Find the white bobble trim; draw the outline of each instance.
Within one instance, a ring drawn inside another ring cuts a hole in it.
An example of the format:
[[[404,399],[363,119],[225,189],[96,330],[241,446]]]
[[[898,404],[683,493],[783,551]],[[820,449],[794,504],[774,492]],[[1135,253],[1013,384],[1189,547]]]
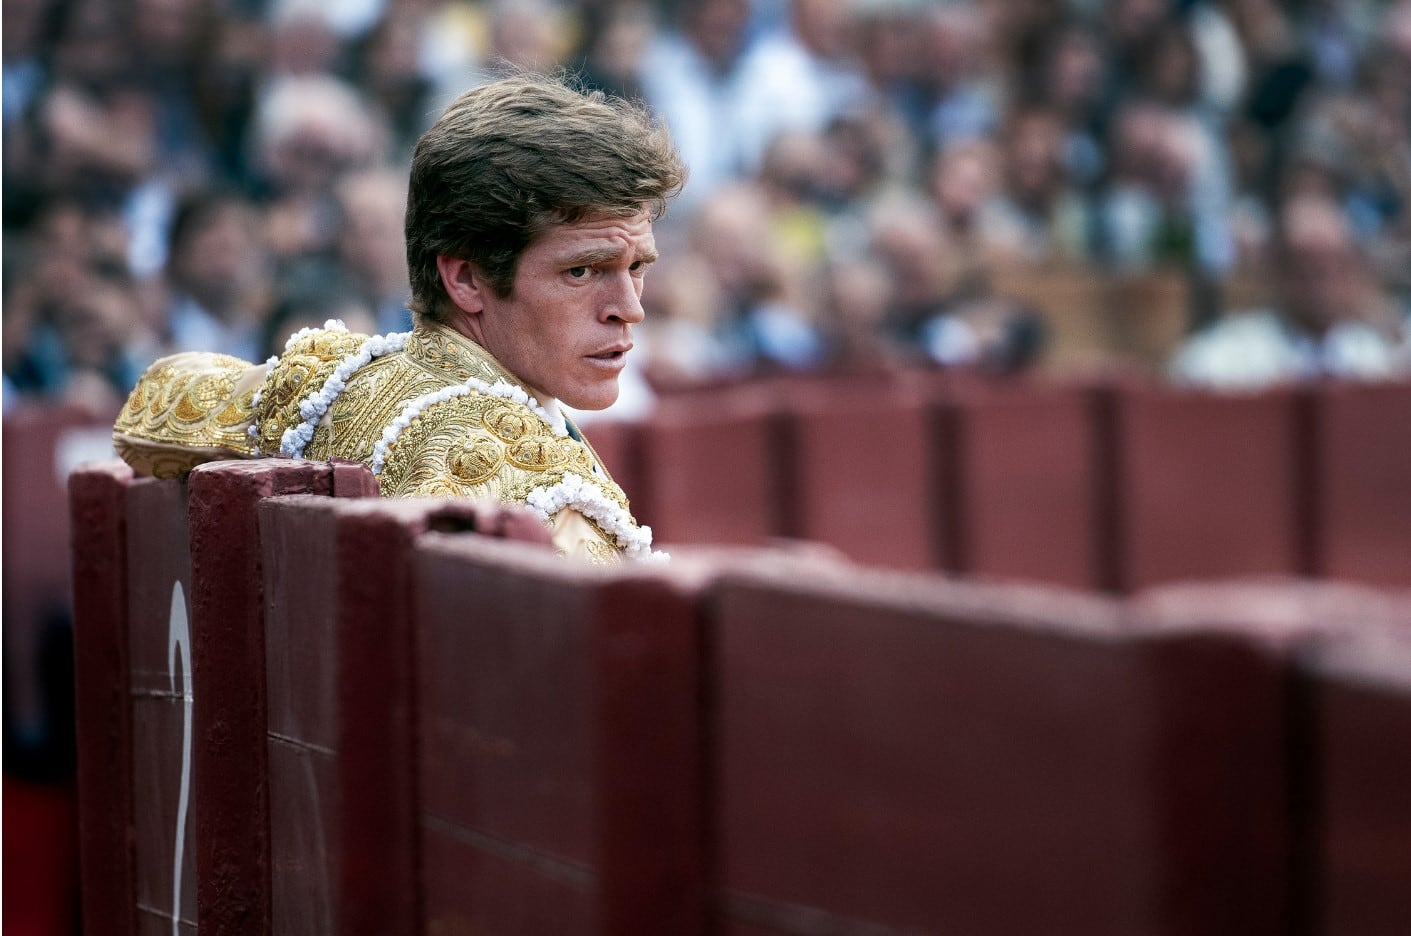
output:
[[[377,358],[403,350],[411,332],[369,337],[359,346],[358,350],[342,359],[320,389],[300,402],[299,411],[303,421],[299,426],[286,429],[281,438],[280,454],[300,460],[305,449],[311,440],[318,424],[336,399],[346,388],[348,379],[361,368]],[[317,331],[317,329],[302,329],[293,336],[286,345],[286,352],[302,337]],[[341,321],[331,320],[324,325],[327,330],[347,332]]]
[[[577,474],[568,474],[557,484],[532,490],[525,499],[528,507],[545,522],[564,509],[571,508],[593,521],[610,536],[629,558],[664,562],[668,557],[666,553],[652,550],[652,532],[649,526],[637,526],[630,514],[607,496],[597,484]]]
[[[475,392],[512,401],[528,408],[546,422],[557,436],[567,437],[567,427],[561,414],[550,414],[522,388],[501,379],[492,385],[473,376],[461,384],[444,387],[409,401],[394,420],[384,429],[381,439],[375,444],[371,464],[374,475],[380,475],[384,469],[387,457],[402,432],[427,409],[437,404]]]

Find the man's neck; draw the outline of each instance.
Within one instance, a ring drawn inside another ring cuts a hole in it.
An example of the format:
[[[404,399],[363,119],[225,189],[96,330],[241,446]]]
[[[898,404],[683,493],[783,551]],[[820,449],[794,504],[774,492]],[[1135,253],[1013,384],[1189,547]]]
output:
[[[414,313],[414,326],[434,326],[454,332],[472,343],[500,369],[529,394],[545,411],[557,416],[562,415],[556,398],[534,387],[506,367],[485,344],[475,328],[467,322],[467,316],[460,316],[450,322],[442,322],[421,314]]]

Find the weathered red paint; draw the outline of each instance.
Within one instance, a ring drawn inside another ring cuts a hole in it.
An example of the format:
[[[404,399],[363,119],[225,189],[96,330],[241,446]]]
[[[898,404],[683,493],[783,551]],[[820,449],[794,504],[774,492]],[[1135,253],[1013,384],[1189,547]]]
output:
[[[94,936],[135,936],[137,923],[134,894],[133,777],[128,635],[126,499],[133,472],[120,462],[110,462],[77,471],[70,479],[70,523],[81,534],[73,539],[75,698],[80,863],[83,931]]]
[[[1365,385],[1332,385],[1322,388],[1314,398],[1313,441],[1310,451],[1317,514],[1313,530],[1318,539],[1315,569],[1319,575],[1387,586],[1411,586],[1411,430],[1411,382]]]
[[[197,793],[194,812],[199,869],[198,920],[201,932],[214,936],[243,936],[270,932],[269,793],[267,782],[265,655],[261,556],[256,506],[265,497],[297,493],[332,494],[334,472],[324,463],[270,459],[248,462],[220,462],[199,466],[189,476],[192,577],[193,670],[196,685],[194,771]]]
[[[1273,391],[1256,395],[1236,396],[1125,385],[1115,394],[1110,428],[1115,474],[1107,487],[1114,517],[1111,556],[1119,565],[1109,577],[1118,590],[1130,591],[1170,581],[1258,574],[1295,574],[1301,567],[1299,445],[1296,399],[1292,393]]]
[[[701,884],[695,601],[691,586],[654,569],[601,570],[579,567],[546,555],[466,538],[429,536],[417,552],[421,848],[427,929],[572,933],[699,932]]]
[[[134,482],[127,495],[127,537],[129,641],[134,788],[140,794],[135,802],[136,894],[140,932],[170,931],[174,905],[184,931],[193,931],[196,921],[196,834],[189,810],[182,841],[181,888],[176,894],[173,861],[177,846],[175,834],[179,821],[184,738],[189,714],[182,695],[192,689],[192,673],[180,670],[181,654],[172,654],[171,629],[174,586],[179,582],[189,610],[191,578],[186,485],[182,481],[145,478]]]
[[[1090,396],[1080,388],[1005,384],[946,396],[939,405],[939,443],[950,448],[932,457],[944,465],[938,484],[947,506],[934,521],[955,524],[955,532],[943,539],[950,544],[947,568],[963,574],[1092,588],[1101,586],[1095,500],[1098,494]]]

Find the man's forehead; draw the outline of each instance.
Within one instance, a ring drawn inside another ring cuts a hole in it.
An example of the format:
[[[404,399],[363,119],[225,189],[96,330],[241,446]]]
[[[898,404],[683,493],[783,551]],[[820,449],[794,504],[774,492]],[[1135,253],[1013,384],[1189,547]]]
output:
[[[588,249],[622,250],[635,249],[639,251],[654,252],[654,239],[651,217],[645,212],[629,218],[612,217],[594,218],[556,225],[543,236],[543,243],[555,249],[569,250]]]

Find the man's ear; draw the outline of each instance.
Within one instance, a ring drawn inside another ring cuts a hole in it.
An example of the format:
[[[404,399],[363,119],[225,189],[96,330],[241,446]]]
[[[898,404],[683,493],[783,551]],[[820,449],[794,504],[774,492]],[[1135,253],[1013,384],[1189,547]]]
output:
[[[477,314],[485,309],[485,293],[488,287],[480,270],[471,261],[446,255],[437,255],[437,264],[444,290],[453,303],[464,312],[468,314]]]

